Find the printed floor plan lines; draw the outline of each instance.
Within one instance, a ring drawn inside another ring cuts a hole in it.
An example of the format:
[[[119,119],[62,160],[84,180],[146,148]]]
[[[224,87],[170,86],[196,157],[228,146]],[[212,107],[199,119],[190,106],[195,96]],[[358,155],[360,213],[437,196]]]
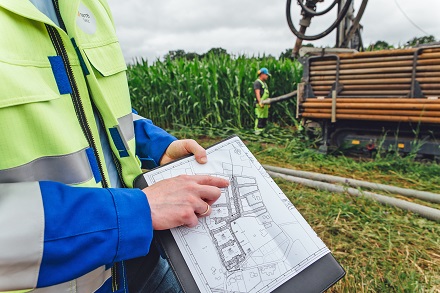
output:
[[[171,177],[183,174],[205,174],[227,178],[230,182],[229,187],[222,190],[222,195],[212,206],[211,216],[199,219],[199,225],[193,228],[181,227],[170,230],[201,292],[270,292],[303,270],[312,263],[329,253],[328,249],[304,219],[238,137],[234,137],[207,149],[208,157],[208,164],[200,165],[191,157],[177,161],[146,173],[145,178],[149,184]]]

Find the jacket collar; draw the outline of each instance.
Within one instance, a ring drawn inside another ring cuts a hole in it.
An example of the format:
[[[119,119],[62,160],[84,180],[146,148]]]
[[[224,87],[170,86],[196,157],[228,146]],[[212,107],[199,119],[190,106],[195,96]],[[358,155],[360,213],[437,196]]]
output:
[[[48,24],[57,27],[47,16],[42,13],[28,0],[0,0],[0,6],[16,14],[24,17],[30,19]],[[67,5],[71,9],[77,9],[80,0],[69,0]]]

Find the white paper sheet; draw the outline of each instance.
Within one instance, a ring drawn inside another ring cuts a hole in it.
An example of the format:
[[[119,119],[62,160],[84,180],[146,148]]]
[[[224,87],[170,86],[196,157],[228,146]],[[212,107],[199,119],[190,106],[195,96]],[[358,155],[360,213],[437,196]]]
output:
[[[149,185],[164,179],[183,174],[205,174],[227,178],[230,182],[230,186],[224,189],[219,200],[212,205],[212,213],[209,217],[200,219],[196,228],[179,227],[171,230],[179,248],[201,292],[270,292],[297,274],[330,251],[284,194],[238,137],[232,137],[208,149],[208,163],[203,165],[196,162],[193,156],[156,169],[146,173],[144,177]]]

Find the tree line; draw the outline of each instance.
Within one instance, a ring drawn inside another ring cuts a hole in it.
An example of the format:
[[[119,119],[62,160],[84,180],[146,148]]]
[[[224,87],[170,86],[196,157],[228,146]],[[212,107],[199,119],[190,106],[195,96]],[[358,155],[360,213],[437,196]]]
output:
[[[382,40],[377,41],[364,48],[363,47],[363,51],[370,51],[383,50],[413,47],[425,44],[434,44],[439,41],[432,35],[427,35],[429,36],[414,37],[402,45],[394,45]],[[204,59],[211,55],[217,56],[221,56],[225,55],[230,56],[226,49],[220,47],[216,47],[211,49],[205,53],[200,54],[193,52],[186,52],[181,49],[175,50],[171,50],[166,54],[164,55],[164,59],[177,60],[182,58],[191,61],[197,58],[198,60]],[[291,56],[292,48],[288,48],[278,56],[278,59],[292,58]],[[316,47],[311,43],[307,43],[302,46],[305,47]],[[275,58],[275,56],[265,55],[260,58],[266,58],[271,57]]]

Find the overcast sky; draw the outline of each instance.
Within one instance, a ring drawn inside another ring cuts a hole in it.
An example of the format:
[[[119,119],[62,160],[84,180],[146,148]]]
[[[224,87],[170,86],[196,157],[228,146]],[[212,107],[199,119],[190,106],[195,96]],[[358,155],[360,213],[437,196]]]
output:
[[[181,49],[188,52],[204,53],[212,48],[219,47],[226,49],[229,53],[255,55],[266,53],[277,57],[288,48],[292,48],[296,38],[288,27],[285,14],[286,0],[225,0],[219,1],[197,0],[108,0],[114,16],[118,35],[127,62],[131,62],[137,57],[147,58],[150,63],[163,56],[171,50]],[[403,44],[412,38],[431,35],[440,41],[440,0],[370,0],[361,22],[364,28],[362,35],[364,46],[382,40],[394,45]],[[319,33],[328,27],[335,18],[335,13],[330,12],[327,18],[313,18],[308,34]],[[312,42],[316,46],[334,46],[335,38],[334,32],[325,38]],[[300,19],[298,7],[295,0],[292,0],[292,10],[293,22],[296,26]],[[317,5],[320,11],[333,1],[327,0]],[[354,0],[356,11],[362,1]]]

